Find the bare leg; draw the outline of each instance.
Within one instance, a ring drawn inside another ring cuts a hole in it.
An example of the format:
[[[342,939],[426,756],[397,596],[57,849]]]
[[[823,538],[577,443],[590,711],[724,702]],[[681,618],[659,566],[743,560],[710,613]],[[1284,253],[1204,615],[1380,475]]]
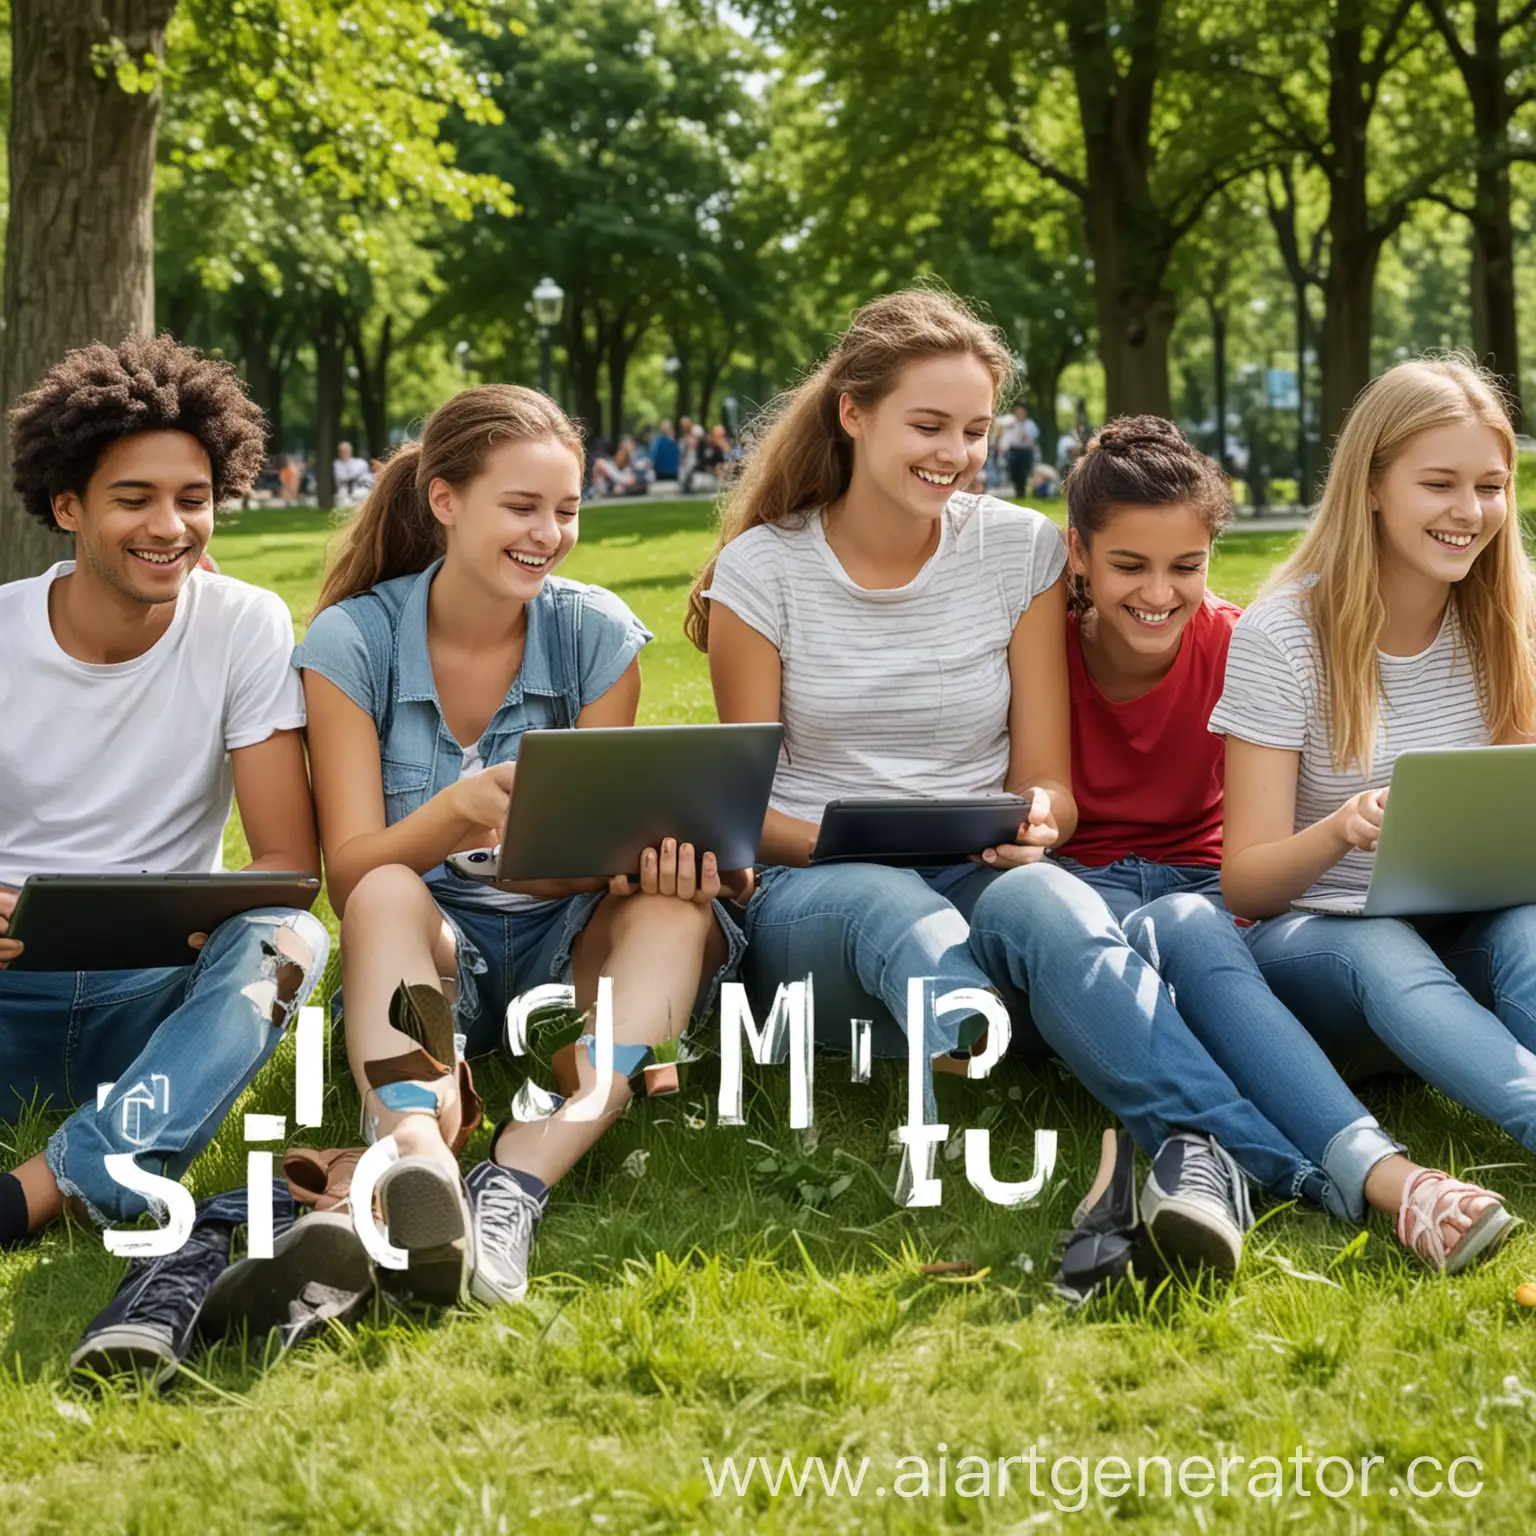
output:
[[[402,1155],[430,1155],[457,1173],[457,1163],[448,1146],[459,1129],[460,1117],[456,1076],[446,1076],[433,1085],[440,1105],[439,1118],[419,1112],[395,1112],[383,1108],[369,1085],[364,1064],[403,1055],[418,1043],[389,1024],[389,1002],[400,982],[441,988],[439,978],[455,971],[454,937],[420,876],[398,864],[371,870],[352,891],[343,919],[341,948],[347,1049],[350,1067],[367,1112],[377,1118],[378,1136],[393,1135]]]
[[[702,982],[724,959],[726,942],[708,905],[690,903],[676,897],[638,894],[624,897],[606,897],[573,946],[573,963],[578,1004],[585,1008],[595,1001],[599,974],[613,978],[615,1043],[653,1045],[682,1033]],[[551,1184],[563,1176],[598,1139],[633,1097],[627,1080],[616,1073],[610,1081],[602,1114],[592,1120],[571,1120],[568,1103],[542,1122],[509,1123],[492,1149],[492,1160]],[[585,1053],[577,1053],[583,1093],[592,1086],[595,1073]]]
[[[1378,1162],[1368,1173],[1364,1187],[1365,1198],[1372,1208],[1396,1216],[1400,1208],[1404,1190],[1409,1179],[1421,1170],[1420,1166],[1403,1154],[1394,1154]]]

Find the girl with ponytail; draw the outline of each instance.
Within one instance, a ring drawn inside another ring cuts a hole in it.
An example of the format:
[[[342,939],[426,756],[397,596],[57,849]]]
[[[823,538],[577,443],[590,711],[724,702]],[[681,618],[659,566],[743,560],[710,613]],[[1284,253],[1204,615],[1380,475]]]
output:
[[[1369,1207],[1396,1215],[1399,1240],[1432,1268],[1455,1271],[1498,1245],[1511,1221],[1497,1196],[1412,1162],[1366,1110],[1298,1019],[1272,993],[1221,899],[1223,739],[1206,728],[1223,688],[1229,645],[1240,611],[1206,589],[1208,555],[1232,515],[1226,476],[1171,423],[1151,416],[1112,421],[1093,439],[1066,478],[1072,605],[1067,632],[1078,827],[1057,861],[1096,890],[1135,946],[1171,986],[1181,1016],[1240,1094],[1285,1135],[1320,1176],[1300,1186],[1337,1216],[1361,1224]],[[1169,1209],[1159,1196],[1167,1178],[1156,1164],[1142,1208],[1154,1233]]]
[[[876,1053],[904,1055],[908,978],[928,978],[929,998],[958,987],[1001,993],[1021,1048],[1060,1057],[1157,1160],[1164,1219],[1157,1237],[1171,1258],[1234,1270],[1250,1216],[1238,1166],[1289,1196],[1314,1174],[1297,1149],[1237,1091],[1180,1019],[1169,995],[1090,885],[1042,855],[1072,838],[1080,817],[1072,786],[1063,541],[1040,513],[963,490],[978,470],[1011,363],[1004,339],[949,296],[914,290],[864,305],[825,361],[779,405],[726,506],[718,547],[691,594],[687,633],[707,653],[722,721],[783,721],[784,750],[763,835],[761,889],[748,910],[744,980],[763,1008],[779,983],[812,975],[818,1029],[846,1044],[849,1018],[873,1019]],[[809,864],[825,804],[839,797],[979,794],[1007,790],[1032,801],[1017,841],[952,863],[911,868]],[[942,1059],[975,1036],[978,1021],[952,1013],[924,1020],[925,1048]]]
[[[526,1291],[529,1250],[549,1190],[643,1087],[652,1047],[677,1032],[739,955],[742,938],[719,895],[749,896],[752,873],[718,871],[712,853],[667,841],[642,855],[639,891],[624,880],[478,884],[445,865],[449,854],[498,842],[514,789],[517,746],[525,729],[633,725],[640,692],[638,654],[651,636],[616,595],[551,574],[576,542],[584,457],[576,428],[549,399],[528,389],[494,385],[467,390],[445,403],[388,463],[342,539],[307,636],[294,653],[308,700],[310,749],[330,897],[341,918],[346,1040],[369,1139],[388,1142],[390,1162],[377,1184],[392,1243],[408,1252],[405,1288],[429,1302],[516,1300]],[[496,1048],[510,1000],[540,984],[574,982],[579,1007],[592,1003],[599,974],[614,982],[616,1072],[602,1085],[589,1036],[572,1052],[583,1103],[532,1122],[505,1121],[492,1133],[487,1158],[461,1180],[456,1155],[479,1122],[480,1104],[460,1056]]]

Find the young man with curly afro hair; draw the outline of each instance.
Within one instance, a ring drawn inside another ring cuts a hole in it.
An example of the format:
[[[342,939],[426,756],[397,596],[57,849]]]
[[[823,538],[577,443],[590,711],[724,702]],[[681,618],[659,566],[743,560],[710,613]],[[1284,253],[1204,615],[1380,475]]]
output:
[[[304,694],[291,662],[292,619],[278,595],[199,567],[220,503],[247,491],[263,459],[264,421],[232,368],[166,337],[131,336],[115,347],[98,342],[70,353],[12,408],[8,422],[15,487],[31,515],[73,538],[74,557],[0,592],[0,997],[0,1119],[31,1103],[76,1107],[36,1157],[0,1177],[0,1248],[21,1241],[69,1211],[100,1226],[134,1220],[150,1203],[111,1174],[107,1159],[128,1154],[143,1171],[175,1180],[213,1136],[320,977],[328,955],[327,931],[308,911],[252,911],[188,939],[185,963],[171,968],[77,973],[27,968],[25,936],[7,933],[20,888],[31,875],[217,870],[232,800],[237,802],[254,869],[318,873],[320,862],[303,744]],[[110,1317],[89,1363],[174,1367],[192,1331],[163,1286]],[[98,1084],[115,1084],[98,1103]]]

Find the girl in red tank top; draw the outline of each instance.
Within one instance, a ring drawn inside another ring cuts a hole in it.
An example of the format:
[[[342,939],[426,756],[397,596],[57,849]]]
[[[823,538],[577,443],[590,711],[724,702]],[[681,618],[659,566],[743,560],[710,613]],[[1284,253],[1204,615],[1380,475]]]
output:
[[[1170,983],[1184,1021],[1247,1099],[1324,1173],[1323,1203],[1335,1214],[1362,1223],[1368,1207],[1397,1214],[1398,1238],[1433,1269],[1454,1271],[1494,1248],[1508,1221],[1497,1196],[1415,1164],[1357,1100],[1307,1030],[1271,992],[1221,899],[1223,738],[1206,727],[1222,689],[1229,639],[1240,610],[1206,590],[1210,547],[1231,518],[1230,497],[1224,473],[1166,420],[1139,416],[1111,423],[1094,438],[1067,478],[1071,596],[1067,641],[1071,693],[1072,781],[1080,821],[1055,861],[1098,890],[1132,944]]]

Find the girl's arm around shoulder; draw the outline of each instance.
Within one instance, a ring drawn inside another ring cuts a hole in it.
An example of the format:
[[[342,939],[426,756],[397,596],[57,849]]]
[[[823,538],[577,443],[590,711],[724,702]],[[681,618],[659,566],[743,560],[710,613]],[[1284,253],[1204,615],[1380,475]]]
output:
[[[775,644],[718,599],[710,600],[708,660],[718,717],[724,724],[780,721],[782,674],[780,654]],[[765,864],[806,867],[819,830],[817,824],[790,817],[770,807],[766,817],[760,845],[760,857]]]

